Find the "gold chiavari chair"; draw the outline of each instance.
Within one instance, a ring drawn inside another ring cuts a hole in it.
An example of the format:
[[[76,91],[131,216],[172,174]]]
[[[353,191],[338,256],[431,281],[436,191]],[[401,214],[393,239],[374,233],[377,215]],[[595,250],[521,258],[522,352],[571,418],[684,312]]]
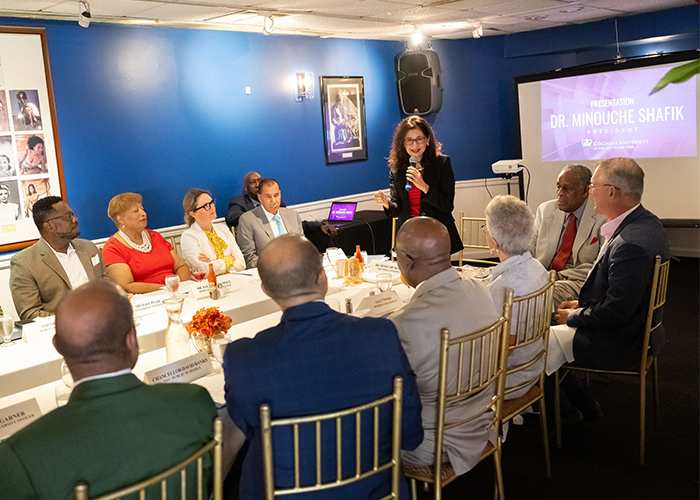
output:
[[[583,367],[572,364],[565,364],[559,369],[564,371],[560,378],[559,370],[555,374],[555,413],[557,446],[561,448],[560,379],[566,376],[569,371],[580,371],[586,373],[597,373],[615,375],[633,376],[639,378],[640,422],[640,449],[639,462],[642,467],[645,463],[646,398],[646,379],[649,371],[653,371],[652,388],[654,403],[655,425],[659,422],[658,360],[652,353],[650,347],[650,338],[652,333],[662,325],[662,319],[660,315],[654,318],[654,313],[665,304],[670,265],[670,261],[661,262],[661,256],[657,255],[655,260],[649,304],[642,345],[640,364],[631,366],[628,370],[602,370]]]
[[[556,280],[556,271],[550,271],[548,283],[535,292],[513,298],[509,352],[513,354],[514,350],[537,344],[541,346],[538,352],[532,352],[533,357],[527,362],[507,370],[506,377],[512,375],[541,363],[542,369],[537,378],[537,383],[522,396],[517,398],[509,399],[509,395],[525,388],[532,381],[527,381],[505,389],[503,408],[501,416],[501,426],[529,407],[539,402],[547,478],[551,479],[552,475],[549,448],[548,432],[544,396],[545,371],[552,310],[554,284]]]
[[[501,463],[501,446],[500,423],[505,385],[505,374],[513,295],[513,290],[507,289],[503,316],[491,326],[476,332],[458,337],[452,338],[448,329],[441,329],[437,404],[434,461],[433,465],[418,465],[404,464],[403,472],[410,479],[412,500],[417,500],[416,481],[434,484],[434,500],[442,499],[442,488],[458,477],[449,462],[443,462],[443,438],[446,430],[467,424],[491,411],[493,416],[492,423],[497,435],[497,441],[495,446],[489,442],[483,451],[479,461],[493,455],[495,467],[497,497],[504,500],[504,490]],[[463,419],[447,422],[446,417],[447,406],[457,404],[476,396],[487,390],[494,390],[494,395],[489,405],[473,416]],[[450,349],[457,350],[457,381],[454,388],[448,388],[447,380],[448,376]],[[465,347],[468,352],[469,360],[469,373],[464,373]],[[480,362],[478,372],[473,370],[475,355]]]
[[[181,248],[180,237],[178,236],[172,236],[168,238],[170,243],[172,247],[181,258],[183,257]]]
[[[391,493],[380,500],[399,499],[402,400],[403,378],[396,376],[394,380],[394,389],[391,394],[371,402],[348,409],[312,416],[272,419],[270,405],[264,404],[260,407],[262,444],[263,448],[263,465],[265,488],[265,499],[272,500],[277,496],[307,492],[325,490],[350,484],[367,478],[384,471],[391,469]],[[294,488],[276,488],[274,479],[272,427],[292,426],[293,436]],[[302,486],[300,481],[300,426],[306,424],[315,426],[315,455],[316,459],[315,474],[315,484]],[[335,420],[337,473],[331,480],[324,481],[322,477],[321,429],[323,422]],[[355,447],[353,451],[356,457],[355,474],[344,478],[342,468],[342,428],[341,421],[343,417],[353,417],[355,421]],[[379,463],[379,406],[392,403],[393,420],[391,442],[391,458],[383,463]],[[362,412],[368,411],[373,415],[373,466],[367,470],[361,470],[362,443],[370,440],[362,440],[361,432]]]
[[[177,497],[183,500],[187,499],[187,470],[190,465],[196,462],[197,500],[203,500],[206,496],[206,485],[204,484],[203,463],[206,454],[213,452],[213,500],[223,500],[222,453],[222,421],[218,417],[214,421],[214,439],[188,458],[165,471],[151,478],[109,494],[98,497],[89,497],[88,484],[80,483],[75,488],[75,500],[118,500],[126,496],[138,493],[140,500],[145,500],[147,496],[147,488],[160,484],[160,499],[164,499]],[[168,479],[176,479],[176,475],[180,476],[179,484],[180,484],[179,492],[173,492],[172,496],[168,497]],[[148,497],[153,499],[152,492]]]
[[[464,211],[460,211],[460,237],[463,244],[463,248],[459,253],[459,266],[461,267],[464,262],[491,265],[496,265],[491,261],[476,259],[464,259],[464,249],[470,249],[489,250],[488,242],[483,228],[486,222],[485,218],[464,217]]]

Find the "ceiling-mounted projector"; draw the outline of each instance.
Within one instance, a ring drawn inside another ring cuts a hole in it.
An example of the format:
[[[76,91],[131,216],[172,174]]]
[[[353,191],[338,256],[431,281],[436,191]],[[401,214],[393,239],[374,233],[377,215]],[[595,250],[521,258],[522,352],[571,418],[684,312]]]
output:
[[[496,162],[492,164],[492,169],[495,174],[501,175],[512,174],[516,174],[523,169],[523,165],[520,164],[524,161],[521,159],[516,159],[512,160],[501,160]]]

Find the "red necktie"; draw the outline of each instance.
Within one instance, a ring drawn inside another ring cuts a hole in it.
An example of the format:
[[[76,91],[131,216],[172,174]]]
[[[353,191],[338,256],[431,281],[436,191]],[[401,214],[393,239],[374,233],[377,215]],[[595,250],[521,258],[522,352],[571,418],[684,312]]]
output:
[[[559,271],[563,270],[565,265],[568,260],[572,250],[577,231],[576,224],[576,218],[573,212],[568,216],[568,222],[562,238],[561,244],[558,252],[552,262],[551,267],[552,270]]]

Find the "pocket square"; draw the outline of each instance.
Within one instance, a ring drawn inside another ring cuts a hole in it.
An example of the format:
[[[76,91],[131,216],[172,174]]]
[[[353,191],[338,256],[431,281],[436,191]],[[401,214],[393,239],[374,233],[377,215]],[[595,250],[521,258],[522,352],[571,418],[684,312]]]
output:
[[[590,243],[591,245],[596,243],[597,241],[598,243],[598,238],[596,237],[594,237]]]

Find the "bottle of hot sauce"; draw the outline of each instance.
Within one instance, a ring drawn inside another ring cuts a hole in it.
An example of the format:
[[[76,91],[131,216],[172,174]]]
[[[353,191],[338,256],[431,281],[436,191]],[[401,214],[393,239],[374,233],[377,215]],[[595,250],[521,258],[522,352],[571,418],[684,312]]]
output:
[[[363,259],[360,247],[360,245],[356,245],[356,252],[354,257],[359,260],[357,261],[364,266],[364,264]]]
[[[210,298],[215,299],[215,292],[217,289],[217,281],[216,274],[213,268],[213,263],[209,263],[208,282],[208,286]]]

